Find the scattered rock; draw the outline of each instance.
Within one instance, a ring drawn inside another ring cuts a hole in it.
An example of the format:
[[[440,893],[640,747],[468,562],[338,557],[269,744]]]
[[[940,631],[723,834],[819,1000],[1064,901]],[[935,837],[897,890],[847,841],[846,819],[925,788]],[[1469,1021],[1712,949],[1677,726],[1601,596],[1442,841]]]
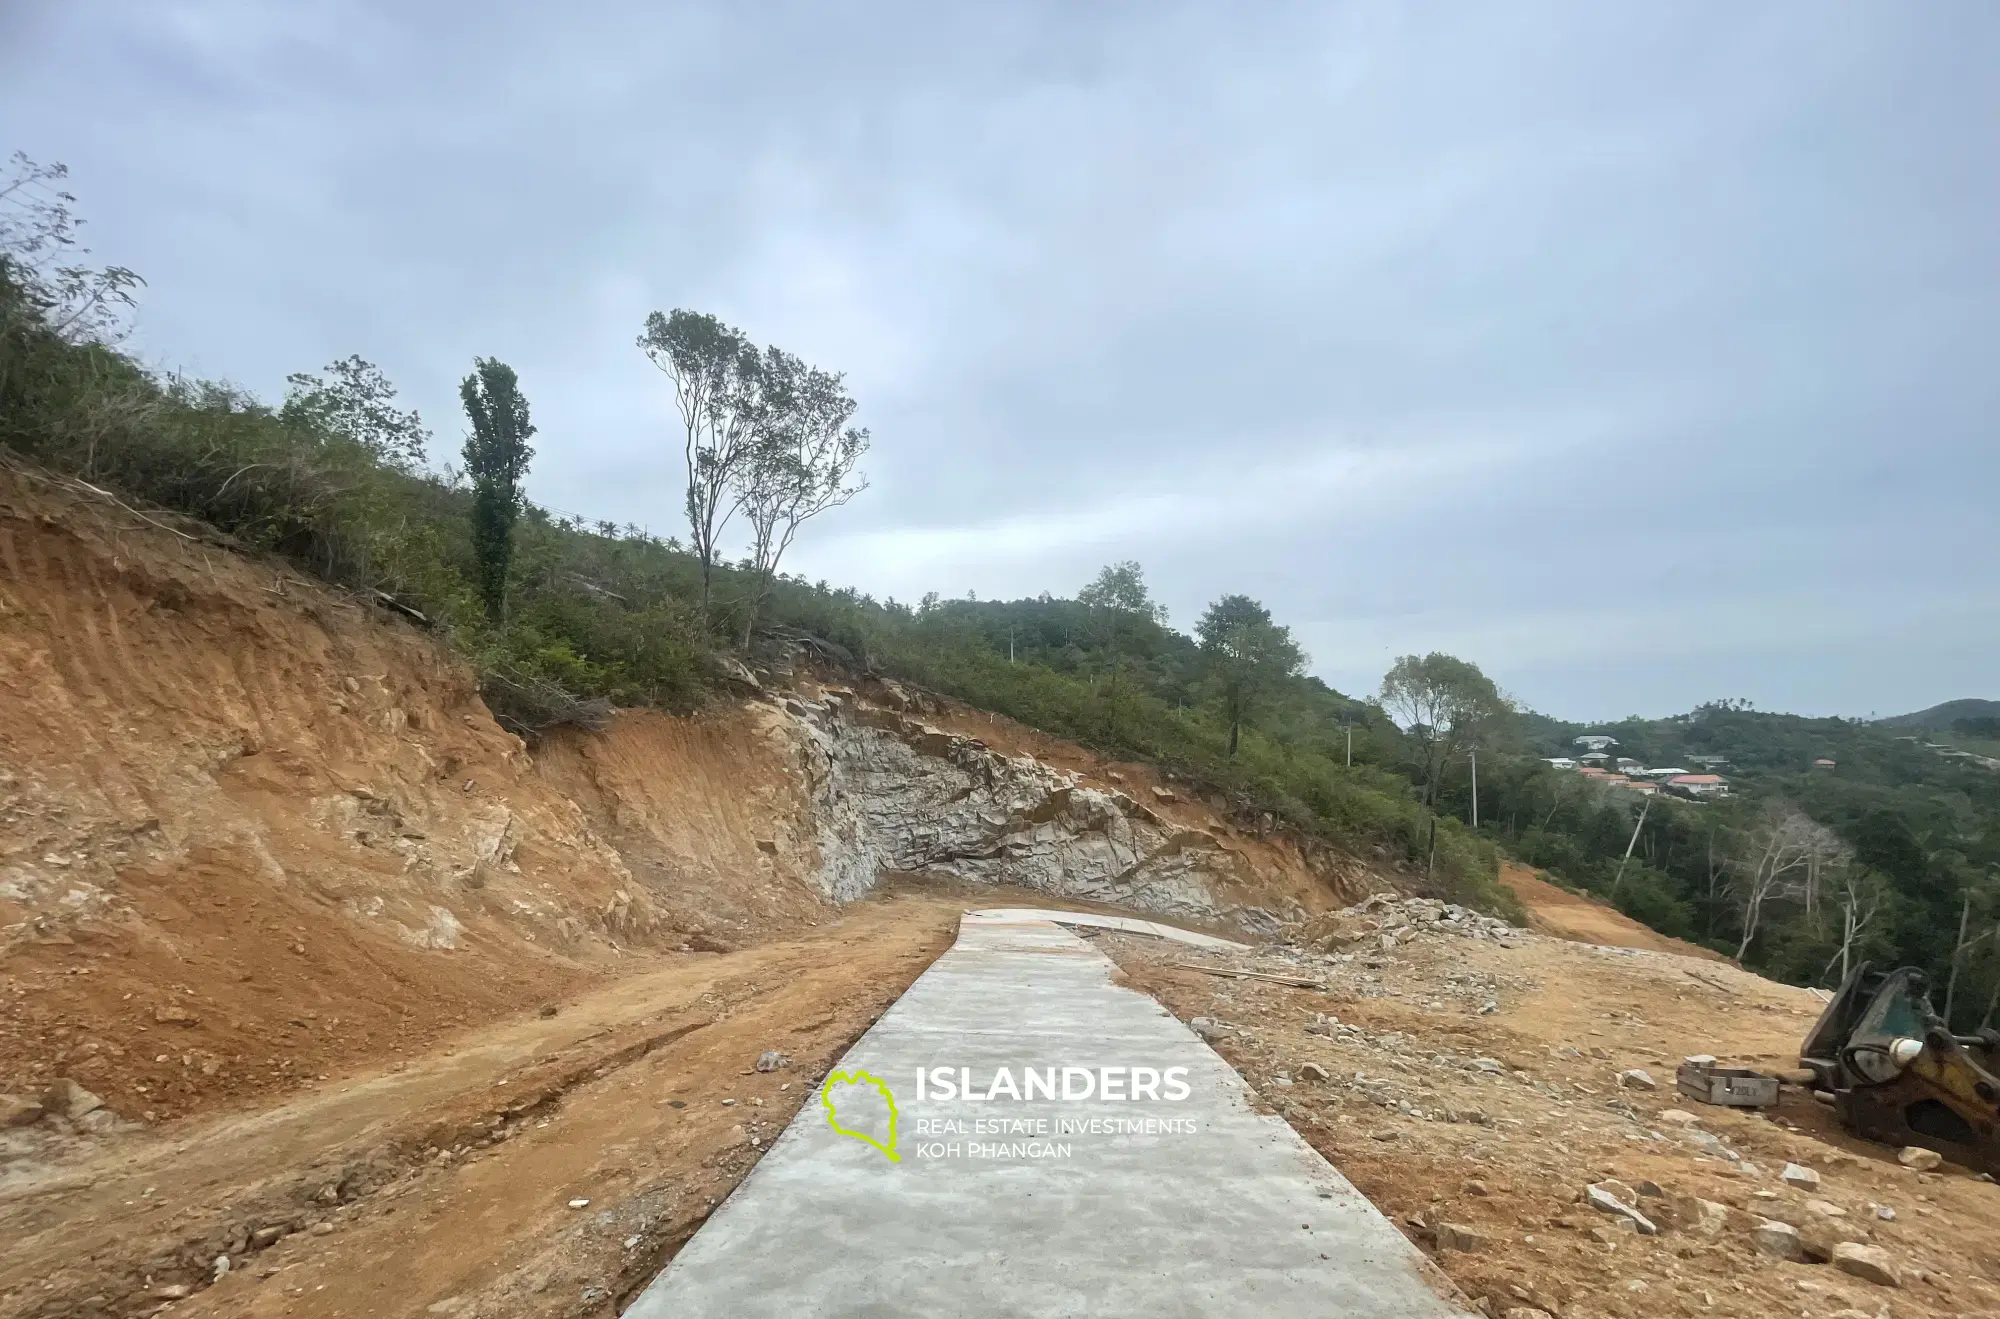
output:
[[[1485,1182],[1477,1180],[1470,1180],[1464,1186],[1465,1193],[1472,1196],[1484,1198],[1490,1195],[1490,1191]]]
[[[286,1234],[288,1229],[280,1224],[257,1229],[250,1235],[249,1244],[254,1249],[264,1249],[274,1244]]]
[[[155,1288],[152,1293],[153,1298],[165,1301],[175,1301],[187,1298],[192,1292],[192,1288],[186,1284],[169,1284]]]
[[[1842,1207],[1826,1200],[1814,1198],[1806,1200],[1805,1207],[1808,1213],[1829,1219],[1838,1219],[1846,1217],[1847,1211]]]
[[[1730,1210],[1728,1206],[1711,1200],[1695,1197],[1688,1202],[1684,1216],[1688,1229],[1704,1236],[1715,1236],[1720,1234],[1728,1224]]]
[[[1619,1072],[1618,1079],[1620,1085],[1628,1089],[1651,1092],[1658,1089],[1657,1081],[1646,1070],[1635,1068]]]
[[[753,1067],[758,1073],[767,1073],[786,1068],[791,1065],[791,1060],[787,1054],[772,1049],[759,1055]]]
[[[1902,1149],[1898,1155],[1898,1162],[1903,1166],[1921,1172],[1935,1170],[1942,1162],[1942,1157],[1937,1151],[1920,1147],[1910,1146]]]
[[[1153,786],[1150,790],[1151,794],[1156,801],[1162,803],[1172,803],[1178,800],[1177,795],[1170,789],[1159,786]]]
[[[1227,1036],[1230,1032],[1228,1027],[1210,1017],[1199,1016],[1190,1020],[1189,1024],[1196,1034],[1206,1041],[1213,1043]]]
[[[1772,1220],[1763,1220],[1753,1231],[1752,1237],[1754,1246],[1760,1253],[1776,1258],[1795,1261],[1804,1261],[1805,1251],[1798,1229],[1790,1225]]]
[[[155,1022],[161,1024],[171,1024],[191,1027],[198,1024],[199,1018],[193,1013],[183,1007],[176,1005],[165,1005],[155,1009],[153,1014]]]
[[[1641,1179],[1633,1185],[1639,1197],[1658,1199],[1666,1197],[1666,1191],[1656,1182],[1646,1179]]]
[[[568,1207],[573,1210],[580,1210],[588,1207],[591,1202],[590,1199],[580,1197],[568,1200]]]
[[[1307,1062],[1299,1065],[1297,1069],[1297,1077],[1300,1081],[1311,1082],[1326,1082],[1329,1078],[1328,1070],[1316,1063]]]
[[[545,1003],[538,1008],[538,1016],[545,1019],[554,1017],[558,1015],[559,1009],[558,1005],[551,1003]]]
[[[1835,1267],[1851,1275],[1881,1286],[1899,1287],[1901,1282],[1899,1271],[1888,1253],[1879,1247],[1850,1242],[1837,1245],[1831,1253],[1831,1260]]]
[[[46,1110],[42,1103],[12,1094],[0,1094],[0,1128],[20,1127],[30,1125],[39,1120]]]
[[[1434,1229],[1436,1245],[1440,1251],[1451,1250],[1469,1253],[1480,1251],[1491,1244],[1491,1238],[1468,1226],[1450,1223],[1438,1223]]]
[[[1693,1113],[1678,1109],[1666,1109],[1657,1114],[1657,1119],[1660,1123],[1682,1126],[1692,1126],[1700,1122],[1700,1117]]]
[[[1540,1309],[1524,1306],[1513,1306],[1504,1310],[1502,1319],[1550,1319],[1548,1313]]]
[[[1469,1064],[1472,1069],[1486,1074],[1501,1074],[1505,1072],[1505,1065],[1498,1060],[1490,1057],[1481,1057],[1475,1059]]]
[[[1781,1171],[1780,1176],[1781,1180],[1790,1185],[1803,1189],[1816,1189],[1820,1184],[1821,1178],[1817,1171],[1802,1165],[1788,1162]]]
[[[1875,1217],[1882,1221],[1895,1221],[1897,1217],[1896,1209],[1887,1205],[1875,1205],[1874,1210]]]
[[[72,1078],[64,1077],[55,1081],[43,1097],[42,1104],[45,1109],[73,1121],[104,1107],[103,1101]]]
[[[1641,1235],[1652,1236],[1658,1234],[1658,1228],[1654,1222],[1632,1205],[1598,1184],[1586,1188],[1586,1203],[1598,1212],[1615,1215],[1630,1223]]]

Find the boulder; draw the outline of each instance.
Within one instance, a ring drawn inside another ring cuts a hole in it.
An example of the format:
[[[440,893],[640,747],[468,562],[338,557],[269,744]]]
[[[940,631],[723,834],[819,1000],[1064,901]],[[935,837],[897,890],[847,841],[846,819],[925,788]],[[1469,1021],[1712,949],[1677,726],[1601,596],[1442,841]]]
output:
[[[30,1125],[40,1119],[46,1110],[41,1102],[10,1094],[0,1094],[0,1128],[20,1127]]]
[[[72,1078],[62,1077],[53,1083],[42,1099],[42,1105],[46,1110],[73,1121],[104,1107],[103,1101]]]
[[[1698,1197],[1691,1197],[1681,1206],[1681,1217],[1686,1228],[1701,1235],[1713,1237],[1720,1234],[1728,1224],[1730,1209],[1724,1204]]]
[[[1439,1251],[1452,1250],[1470,1253],[1482,1250],[1491,1244],[1491,1238],[1467,1225],[1440,1222],[1433,1228],[1437,1247]]]
[[[753,1068],[760,1073],[767,1073],[786,1068],[792,1064],[788,1055],[776,1050],[762,1052],[756,1060]]]
[[[1795,1261],[1804,1261],[1805,1251],[1798,1229],[1788,1224],[1772,1220],[1763,1220],[1753,1229],[1752,1238],[1753,1244],[1760,1253],[1776,1258]]]
[[[1585,1198],[1590,1207],[1600,1212],[1617,1216],[1627,1222],[1642,1235],[1651,1236],[1658,1234],[1658,1226],[1636,1208],[1604,1188],[1603,1184],[1589,1186],[1586,1190]]]
[[[1879,1247],[1855,1243],[1842,1243],[1833,1249],[1831,1259],[1835,1267],[1851,1275],[1882,1286],[1900,1287],[1900,1273],[1889,1254]]]
[[[1657,1113],[1657,1120],[1664,1124],[1683,1126],[1692,1126],[1700,1122],[1700,1118],[1696,1114],[1680,1109],[1667,1109]]]
[[[1658,1090],[1658,1084],[1651,1074],[1643,1069],[1633,1068],[1618,1073],[1618,1081],[1621,1086],[1628,1089],[1650,1092]]]
[[[1781,1180],[1790,1185],[1803,1189],[1815,1189],[1819,1186],[1821,1179],[1817,1171],[1803,1165],[1787,1162],[1781,1171],[1780,1176]]]
[[[1898,1155],[1898,1162],[1903,1166],[1922,1172],[1934,1170],[1942,1163],[1942,1157],[1937,1151],[1920,1147],[1910,1146],[1902,1149]]]
[[[1300,1081],[1309,1082],[1324,1082],[1329,1079],[1329,1074],[1326,1068],[1314,1062],[1306,1062],[1299,1065],[1297,1069],[1297,1076]]]

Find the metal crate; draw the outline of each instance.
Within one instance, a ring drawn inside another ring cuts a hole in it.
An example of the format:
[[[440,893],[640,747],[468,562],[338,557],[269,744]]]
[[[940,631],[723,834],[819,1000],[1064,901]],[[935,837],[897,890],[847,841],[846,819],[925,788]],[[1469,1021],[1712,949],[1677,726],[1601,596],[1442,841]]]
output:
[[[1754,1108],[1775,1106],[1778,1102],[1780,1083],[1777,1077],[1747,1069],[1718,1066],[1712,1057],[1699,1056],[1686,1059],[1677,1070],[1677,1089],[1682,1094],[1704,1104]]]

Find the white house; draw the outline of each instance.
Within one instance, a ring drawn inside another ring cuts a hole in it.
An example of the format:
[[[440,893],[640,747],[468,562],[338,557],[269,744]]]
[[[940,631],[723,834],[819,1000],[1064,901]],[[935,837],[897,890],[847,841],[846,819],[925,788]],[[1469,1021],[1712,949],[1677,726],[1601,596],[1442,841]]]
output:
[[[1581,746],[1592,752],[1603,752],[1605,748],[1618,745],[1616,739],[1605,735],[1582,735],[1574,738],[1574,744]]]
[[[1554,768],[1561,770],[1576,769],[1577,761],[1567,757],[1548,757],[1542,759]]]
[[[1592,751],[1580,757],[1581,762],[1586,765],[1601,766],[1610,759],[1607,753],[1599,751]]]

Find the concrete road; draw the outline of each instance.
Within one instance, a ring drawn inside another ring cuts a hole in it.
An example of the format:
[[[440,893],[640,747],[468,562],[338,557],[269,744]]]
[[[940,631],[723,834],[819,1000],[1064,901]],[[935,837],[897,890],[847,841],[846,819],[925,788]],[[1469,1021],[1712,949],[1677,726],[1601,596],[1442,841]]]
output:
[[[1280,1119],[1252,1113],[1243,1079],[1151,998],[1113,983],[1113,965],[1072,933],[1030,911],[969,914],[956,943],[856,1044],[755,1169],[625,1314],[635,1319],[1056,1316],[1438,1317],[1464,1314],[1448,1282],[1339,1174]]]

